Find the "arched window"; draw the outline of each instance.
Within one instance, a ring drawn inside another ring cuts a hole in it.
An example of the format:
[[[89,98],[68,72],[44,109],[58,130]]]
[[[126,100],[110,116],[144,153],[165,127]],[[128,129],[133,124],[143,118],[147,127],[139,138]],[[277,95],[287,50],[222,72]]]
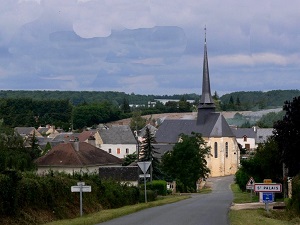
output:
[[[216,141],[214,144],[214,158],[218,158],[218,146]]]
[[[228,142],[226,142],[225,145],[225,157],[228,158]]]
[[[247,136],[245,135],[243,136],[244,142],[247,142]]]

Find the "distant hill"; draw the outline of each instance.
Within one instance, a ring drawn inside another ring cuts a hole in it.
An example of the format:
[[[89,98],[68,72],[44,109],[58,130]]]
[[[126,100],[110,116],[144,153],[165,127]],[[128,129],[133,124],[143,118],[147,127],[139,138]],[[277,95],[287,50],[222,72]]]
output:
[[[223,104],[227,104],[230,102],[230,98],[232,98],[235,104],[240,100],[240,104],[246,106],[250,106],[251,110],[260,109],[266,109],[282,107],[283,106],[285,101],[289,101],[293,100],[294,97],[300,96],[300,90],[273,90],[271,91],[266,92],[258,91],[254,91],[246,92],[242,91],[238,92],[234,92],[221,96],[220,99]]]
[[[149,102],[155,99],[174,99],[195,100],[195,102],[199,101],[200,95],[195,94],[169,95],[142,95],[131,93],[130,95],[123,92],[105,91],[40,91],[36,90],[32,91],[19,90],[0,90],[0,98],[29,98],[35,100],[44,100],[48,99],[63,100],[69,100],[74,105],[86,103],[98,103],[106,100],[116,105],[121,105],[125,98],[130,104],[139,105],[145,105]],[[286,100],[291,100],[295,97],[300,95],[300,90],[274,90],[266,92],[258,91],[253,91],[247,92],[243,91],[226,94],[220,97],[221,104],[225,105],[233,101],[234,104],[239,104],[240,108],[234,110],[255,110],[275,108],[282,107]]]

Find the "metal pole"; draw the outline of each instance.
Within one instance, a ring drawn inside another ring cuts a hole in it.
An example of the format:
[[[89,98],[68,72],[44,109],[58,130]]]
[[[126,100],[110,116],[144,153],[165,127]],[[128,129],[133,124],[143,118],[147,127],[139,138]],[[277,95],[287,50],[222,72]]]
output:
[[[145,199],[145,203],[147,203],[147,199],[146,186],[146,173],[144,173],[144,185]]]
[[[80,216],[82,216],[82,184],[80,184]]]

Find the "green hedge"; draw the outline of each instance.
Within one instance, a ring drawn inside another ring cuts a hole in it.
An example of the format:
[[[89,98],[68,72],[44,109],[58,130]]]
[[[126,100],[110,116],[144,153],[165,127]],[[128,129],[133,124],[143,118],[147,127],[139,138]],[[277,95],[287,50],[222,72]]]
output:
[[[147,190],[151,190],[156,191],[157,194],[159,195],[166,196],[167,194],[167,182],[163,180],[154,180],[151,182],[147,182]]]
[[[6,171],[0,175],[0,216],[10,216],[19,215],[22,211],[39,209],[48,211],[56,215],[54,216],[59,219],[77,216],[79,212],[79,193],[71,193],[71,186],[77,185],[77,181],[83,181],[92,188],[92,192],[83,194],[83,210],[88,213],[97,211],[101,209],[115,208],[127,205],[139,203],[139,190],[137,187],[133,187],[113,181],[101,181],[97,174],[83,176],[54,173],[50,173],[44,176],[39,176],[33,173],[21,173],[14,171]]]

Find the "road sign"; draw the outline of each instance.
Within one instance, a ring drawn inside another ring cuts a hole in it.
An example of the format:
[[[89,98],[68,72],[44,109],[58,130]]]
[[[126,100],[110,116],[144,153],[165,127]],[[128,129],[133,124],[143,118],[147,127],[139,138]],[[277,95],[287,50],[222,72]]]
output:
[[[263,196],[263,202],[266,203],[270,203],[274,201],[274,197],[273,199],[274,194],[270,192],[265,193],[264,191]]]
[[[260,183],[256,183],[254,186],[254,191],[257,192],[282,192],[282,186],[281,184],[277,184],[273,183],[272,184]]]
[[[150,174],[140,174],[139,177],[142,178],[146,177],[150,177]]]
[[[146,173],[151,163],[150,161],[146,161],[142,162],[139,162],[137,163],[140,168],[144,174]]]
[[[91,186],[71,186],[71,192],[80,192],[80,188],[82,192],[91,192]]]
[[[264,178],[263,183],[272,183],[272,180],[270,179],[265,179]]]
[[[246,189],[250,189],[253,190],[254,188],[255,181],[254,180],[252,176],[247,183],[246,185]]]

